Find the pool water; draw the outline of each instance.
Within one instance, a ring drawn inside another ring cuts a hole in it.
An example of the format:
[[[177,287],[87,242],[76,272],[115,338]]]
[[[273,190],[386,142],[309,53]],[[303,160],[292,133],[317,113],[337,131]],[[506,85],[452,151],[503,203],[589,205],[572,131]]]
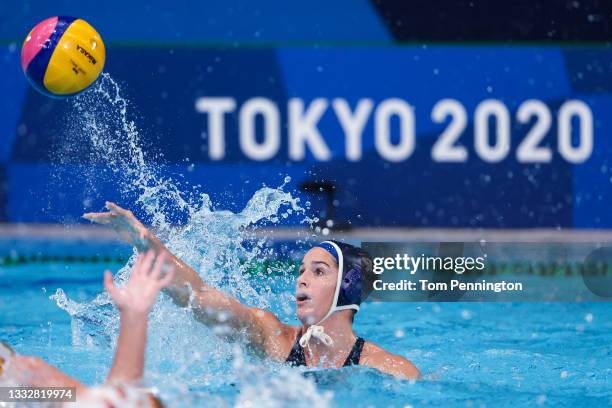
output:
[[[231,406],[354,407],[545,406],[600,407],[612,405],[612,308],[608,302],[570,303],[365,303],[355,320],[355,330],[362,337],[411,360],[423,373],[424,379],[414,382],[397,380],[370,369],[353,367],[336,370],[302,370],[253,358],[238,345],[222,341],[209,329],[195,322],[186,310],[176,308],[165,295],[160,297],[151,317],[145,381],[158,388],[168,406]],[[118,317],[103,295],[90,303],[102,290],[102,272],[107,267],[116,272],[122,264],[49,263],[0,267],[0,338],[10,343],[20,353],[38,356],[87,384],[102,383],[110,367]],[[254,290],[283,321],[293,322],[293,276],[264,278],[251,278]],[[70,298],[72,317],[50,298],[59,287]]]
[[[610,303],[365,303],[356,318],[355,331],[362,337],[411,360],[421,371],[425,379],[413,382],[399,380],[359,366],[334,370],[303,370],[253,358],[239,344],[222,341],[212,330],[194,321],[189,310],[176,308],[168,298],[161,295],[150,316],[145,383],[157,387],[167,406],[254,407],[341,407],[558,406],[587,407],[612,406],[611,367],[612,324]],[[263,260],[274,251],[248,231],[279,224],[313,226],[316,220],[308,202],[302,202],[283,187],[292,180],[286,176],[281,187],[263,187],[256,191],[241,210],[221,210],[238,199],[229,196],[216,203],[199,187],[181,183],[181,173],[169,178],[162,162],[148,160],[157,154],[142,149],[140,132],[118,83],[105,73],[93,87],[71,100],[72,114],[61,140],[65,147],[54,153],[60,161],[73,159],[75,146],[83,146],[82,159],[107,166],[103,176],[97,166],[83,170],[85,208],[99,212],[107,191],[97,189],[111,173],[121,187],[117,194],[146,224],[151,226],[172,251],[195,268],[209,283],[254,306],[270,309],[284,322],[294,322],[294,275],[289,271],[279,276],[243,274],[242,260]],[[124,246],[110,252],[89,241],[70,243],[18,241],[6,236],[0,243],[0,338],[11,343],[19,353],[37,355],[88,385],[103,382],[110,367],[118,325],[118,314],[102,290],[102,272],[107,267],[118,273],[117,281],[124,281],[130,270],[117,260],[130,258],[131,250]],[[80,258],[116,263],[77,263]],[[68,178],[60,173],[55,176],[60,187]],[[543,277],[539,286],[545,289],[550,282]],[[245,246],[244,241],[257,241]]]

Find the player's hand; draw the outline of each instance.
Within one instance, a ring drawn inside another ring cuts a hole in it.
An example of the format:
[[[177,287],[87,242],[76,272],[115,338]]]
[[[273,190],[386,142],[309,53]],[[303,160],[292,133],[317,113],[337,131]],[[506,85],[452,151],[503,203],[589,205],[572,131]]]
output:
[[[139,251],[143,251],[149,248],[150,240],[150,233],[146,227],[134,216],[132,212],[121,207],[111,202],[106,202],[105,207],[110,211],[106,212],[90,213],[85,213],[82,217],[93,222],[98,224],[111,226],[120,236],[124,241],[132,245],[136,246]]]
[[[153,251],[148,251],[144,254],[139,255],[138,259],[132,270],[131,276],[126,284],[122,287],[117,287],[113,281],[111,271],[105,271],[104,282],[105,287],[118,309],[123,313],[142,315],[147,315],[156,300],[157,295],[161,289],[168,285],[172,280],[174,276],[174,270],[167,261],[168,257],[167,252],[161,252],[156,259]]]

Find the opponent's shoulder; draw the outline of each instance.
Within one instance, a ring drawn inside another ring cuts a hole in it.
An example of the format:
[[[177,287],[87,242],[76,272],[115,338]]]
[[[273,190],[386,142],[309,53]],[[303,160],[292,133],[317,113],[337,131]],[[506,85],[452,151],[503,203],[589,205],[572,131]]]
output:
[[[377,369],[382,372],[393,375],[397,377],[409,379],[416,379],[420,377],[420,373],[417,367],[411,362],[402,356],[390,353],[379,346],[366,340],[362,353],[360,364],[368,367]]]

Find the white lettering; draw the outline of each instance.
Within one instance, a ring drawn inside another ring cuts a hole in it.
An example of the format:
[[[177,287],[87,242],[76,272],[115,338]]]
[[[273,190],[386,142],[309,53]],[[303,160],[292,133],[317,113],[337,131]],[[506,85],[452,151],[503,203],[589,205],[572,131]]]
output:
[[[415,120],[413,110],[411,106],[403,100],[396,98],[392,98],[384,101],[378,105],[375,114],[375,145],[378,152],[383,158],[393,162],[398,162],[407,159],[413,152],[415,145]],[[398,116],[400,120],[400,143],[396,145],[391,144],[390,125],[390,118],[394,115]]]
[[[276,155],[280,147],[281,140],[280,129],[280,115],[276,106],[273,102],[265,98],[258,97],[250,99],[243,105],[240,111],[239,121],[240,129],[240,145],[242,150],[246,156],[254,160],[262,161],[270,159]],[[264,121],[264,140],[262,144],[257,143],[255,128],[256,115],[261,115]]]
[[[327,108],[328,102],[323,98],[316,98],[304,112],[304,102],[298,98],[291,98],[288,105],[289,119],[289,157],[293,160],[300,161],[304,159],[305,155],[305,145],[308,145],[314,157],[319,161],[327,161],[331,159],[331,153],[329,149],[316,126],[321,117]]]
[[[225,154],[224,119],[224,114],[231,112],[236,109],[236,102],[234,98],[213,98],[201,97],[196,99],[195,108],[198,113],[208,113],[208,129],[209,157],[213,160],[220,160],[224,158]]]
[[[344,131],[346,140],[346,156],[349,161],[359,161],[362,157],[362,136],[363,130],[373,108],[373,101],[370,99],[360,99],[354,112],[351,112],[350,108],[345,99],[337,98],[331,103],[338,118],[341,126]]]

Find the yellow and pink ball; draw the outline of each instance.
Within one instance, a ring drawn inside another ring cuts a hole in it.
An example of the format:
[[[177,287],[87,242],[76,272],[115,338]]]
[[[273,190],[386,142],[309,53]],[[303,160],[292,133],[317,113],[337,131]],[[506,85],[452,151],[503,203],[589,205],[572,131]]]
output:
[[[57,98],[62,98],[78,94],[95,82],[104,67],[105,59],[105,46],[100,36],[95,29],[84,20],[66,16],[55,16],[42,21],[31,30],[24,42],[21,54],[21,64],[25,75],[34,88],[46,95]]]

